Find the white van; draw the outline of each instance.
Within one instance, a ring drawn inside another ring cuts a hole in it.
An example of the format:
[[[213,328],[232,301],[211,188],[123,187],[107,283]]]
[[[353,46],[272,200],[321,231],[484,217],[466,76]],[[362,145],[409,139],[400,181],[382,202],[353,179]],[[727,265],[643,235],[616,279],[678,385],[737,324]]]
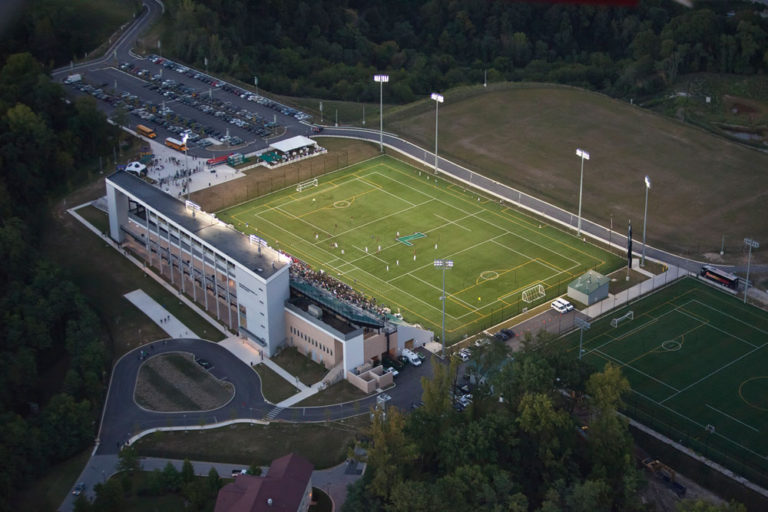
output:
[[[422,362],[418,355],[409,349],[408,350],[407,348],[402,350],[402,355],[407,358],[410,363],[415,366],[419,366],[423,363]]]

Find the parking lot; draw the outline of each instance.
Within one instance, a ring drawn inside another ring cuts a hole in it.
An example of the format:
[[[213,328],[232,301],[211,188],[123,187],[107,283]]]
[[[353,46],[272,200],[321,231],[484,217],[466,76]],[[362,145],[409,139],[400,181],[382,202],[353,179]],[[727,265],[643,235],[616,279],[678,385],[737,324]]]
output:
[[[159,142],[170,136],[180,140],[185,133],[190,155],[212,158],[226,152],[237,151],[243,153],[256,151],[268,147],[269,140],[311,132],[309,126],[300,123],[310,117],[306,114],[202,72],[195,70],[155,55],[147,58],[121,62],[114,65],[91,70],[83,75],[81,80],[67,85],[77,94],[89,94],[99,100],[99,105],[113,120],[120,121],[119,111],[124,111],[129,117],[121,121],[131,128],[143,124],[155,130]]]

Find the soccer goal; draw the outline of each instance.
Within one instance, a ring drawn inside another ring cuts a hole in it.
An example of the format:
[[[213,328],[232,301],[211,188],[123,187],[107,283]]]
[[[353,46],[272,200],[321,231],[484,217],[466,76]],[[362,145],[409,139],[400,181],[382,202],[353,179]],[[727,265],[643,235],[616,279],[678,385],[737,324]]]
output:
[[[531,303],[536,301],[546,296],[545,290],[542,284],[538,284],[522,291],[522,300],[527,303]]]
[[[612,327],[617,328],[619,324],[625,320],[633,320],[634,316],[633,311],[629,311],[623,315],[619,317],[613,318],[610,323]]]
[[[318,182],[317,178],[313,178],[313,179],[303,182],[299,183],[296,188],[297,192],[301,192],[306,189],[312,187],[316,187],[318,186]]]

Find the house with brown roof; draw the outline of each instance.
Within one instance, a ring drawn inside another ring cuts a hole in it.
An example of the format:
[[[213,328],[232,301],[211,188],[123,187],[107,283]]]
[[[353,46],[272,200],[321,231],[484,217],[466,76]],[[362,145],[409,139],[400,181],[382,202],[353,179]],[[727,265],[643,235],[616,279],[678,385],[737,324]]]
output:
[[[274,460],[268,470],[266,476],[243,475],[236,477],[235,482],[226,485],[219,491],[214,511],[219,512],[307,512],[311,499],[311,477],[313,470],[313,466],[309,461],[294,453],[282,457]]]

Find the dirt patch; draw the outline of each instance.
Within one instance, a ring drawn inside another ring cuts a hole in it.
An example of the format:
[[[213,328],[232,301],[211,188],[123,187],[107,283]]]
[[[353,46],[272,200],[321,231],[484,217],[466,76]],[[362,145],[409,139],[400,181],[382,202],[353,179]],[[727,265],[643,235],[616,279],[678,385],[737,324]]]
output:
[[[367,159],[379,154],[378,149],[374,144],[350,140],[325,138],[327,139],[318,139],[318,143],[329,151],[325,154],[273,169],[258,167],[245,171],[245,177],[223,183],[191,194],[191,199],[200,205],[204,211],[215,212],[246,201],[322,175]]]
[[[647,215],[649,244],[683,255],[698,258],[704,253],[719,251],[723,233],[730,233],[734,225],[741,226],[744,231],[768,238],[768,224],[754,214],[765,201],[761,191],[768,190],[768,175],[754,171],[768,167],[768,155],[690,126],[596,93],[577,88],[543,86],[482,92],[475,96],[453,99],[440,110],[440,153],[473,170],[574,212],[578,209],[580,171],[574,148],[585,148],[593,156],[584,166],[583,216],[608,228],[613,213],[615,230],[625,231],[629,219],[638,229],[644,217],[643,177],[649,175],[653,184],[649,194]],[[424,110],[389,122],[390,129],[425,147],[434,146],[434,111]],[[733,253],[726,251],[725,260],[731,262]],[[765,254],[754,256],[765,262]]]
[[[171,412],[216,409],[226,404],[234,394],[234,388],[231,383],[218,380],[196,363],[191,353],[170,353],[152,357],[143,364],[138,375],[135,392],[135,400],[140,406],[154,411]]]

